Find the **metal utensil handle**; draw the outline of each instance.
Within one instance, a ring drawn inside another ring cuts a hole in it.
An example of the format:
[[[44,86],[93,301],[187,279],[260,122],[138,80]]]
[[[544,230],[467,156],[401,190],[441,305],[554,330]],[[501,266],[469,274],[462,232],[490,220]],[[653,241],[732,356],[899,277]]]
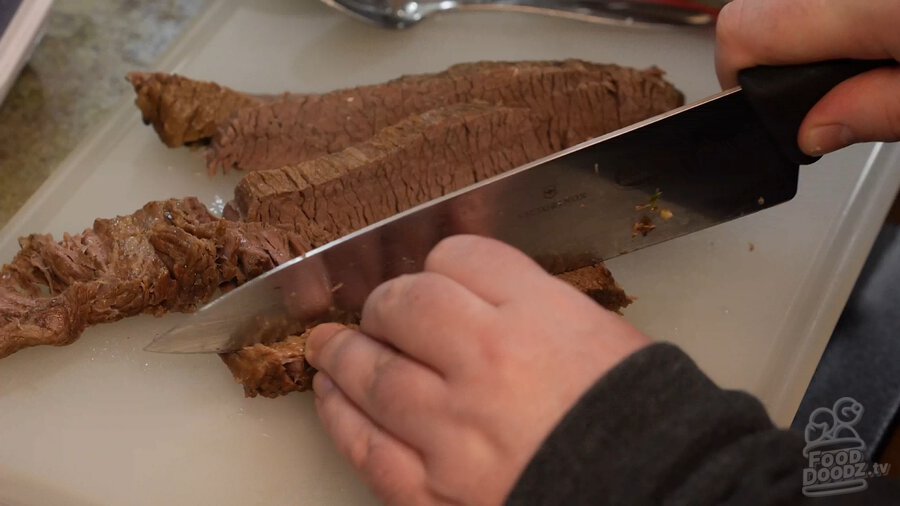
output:
[[[716,17],[705,10],[694,10],[667,2],[651,1],[593,0],[558,1],[538,0],[457,0],[451,1],[441,0],[437,1],[416,2],[418,9],[424,14],[428,11],[463,9],[482,9],[533,12],[549,15],[562,16],[587,20],[592,19],[608,19],[622,21],[629,20],[640,23],[680,25],[706,25],[712,23]],[[407,6],[409,2],[398,2]]]
[[[836,60],[819,63],[787,66],[761,66],[740,71],[738,79],[750,103],[783,152],[794,162],[803,165],[812,164],[820,158],[805,154],[798,146],[798,133],[801,125],[809,111],[833,88],[851,77],[879,68],[897,66],[899,62],[892,60]]]

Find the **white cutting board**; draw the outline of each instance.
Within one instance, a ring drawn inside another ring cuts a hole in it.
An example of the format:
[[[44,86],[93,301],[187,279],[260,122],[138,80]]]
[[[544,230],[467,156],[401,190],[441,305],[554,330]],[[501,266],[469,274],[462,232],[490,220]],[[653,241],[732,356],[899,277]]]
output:
[[[317,422],[310,395],[295,394],[275,400],[246,399],[216,356],[169,356],[142,352],[143,345],[183,316],[140,317],[91,329],[69,348],[31,348],[0,361],[0,505],[361,504],[373,500],[334,451]],[[898,184],[898,151],[886,148],[866,166],[875,145],[852,148],[803,170],[799,196],[787,205],[609,262],[618,280],[639,299],[626,316],[650,335],[679,343],[722,385],[747,389],[759,395],[780,424],[789,422]],[[405,73],[437,71],[457,62],[485,59],[542,59],[574,57],[641,67],[658,64],[691,101],[718,91],[713,70],[712,31],[633,30],[521,15],[479,13],[440,17],[404,33],[384,31],[344,18],[310,0],[271,0],[250,2],[218,1],[159,67],[254,92],[320,91],[386,80]],[[83,143],[0,234],[0,259],[10,259],[16,251],[15,238],[33,232],[81,231],[95,217],[129,213],[148,200],[195,194],[210,204],[216,197],[228,198],[239,174],[207,178],[200,154],[183,149],[166,150],[132,106],[123,106],[102,130]]]

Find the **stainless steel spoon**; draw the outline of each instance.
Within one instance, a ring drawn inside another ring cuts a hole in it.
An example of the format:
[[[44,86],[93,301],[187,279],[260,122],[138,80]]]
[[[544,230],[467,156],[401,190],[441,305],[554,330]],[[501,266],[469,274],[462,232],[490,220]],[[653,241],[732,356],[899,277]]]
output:
[[[711,24],[715,18],[713,14],[659,3],[622,0],[423,0],[416,1],[403,0],[321,0],[326,4],[361,19],[384,27],[398,29],[407,28],[436,13],[460,10],[485,10],[512,11],[541,14],[607,24],[635,26],[684,25],[702,25]]]

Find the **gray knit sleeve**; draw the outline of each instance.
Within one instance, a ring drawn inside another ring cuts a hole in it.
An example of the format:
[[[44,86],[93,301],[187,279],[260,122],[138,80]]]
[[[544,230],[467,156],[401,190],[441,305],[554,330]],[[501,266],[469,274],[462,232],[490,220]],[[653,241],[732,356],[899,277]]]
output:
[[[900,504],[899,496],[879,484],[866,492],[818,501],[802,496],[803,438],[799,434],[776,429],[758,400],[745,393],[720,389],[702,373],[688,356],[671,344],[657,344],[637,352],[607,374],[588,391],[548,437],[521,476],[507,500],[509,505],[578,505],[582,504],[639,505],[722,505],[827,504]]]

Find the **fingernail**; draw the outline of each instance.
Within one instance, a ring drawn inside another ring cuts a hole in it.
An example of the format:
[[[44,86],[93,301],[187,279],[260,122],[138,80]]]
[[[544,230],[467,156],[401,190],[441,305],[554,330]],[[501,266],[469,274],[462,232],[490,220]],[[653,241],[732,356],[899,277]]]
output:
[[[805,136],[802,140],[801,148],[807,153],[814,156],[826,154],[850,145],[855,142],[855,137],[852,131],[846,125],[838,124],[831,124],[812,128]]]
[[[328,375],[321,372],[317,372],[313,379],[313,389],[316,397],[323,397],[334,389],[334,383]]]

